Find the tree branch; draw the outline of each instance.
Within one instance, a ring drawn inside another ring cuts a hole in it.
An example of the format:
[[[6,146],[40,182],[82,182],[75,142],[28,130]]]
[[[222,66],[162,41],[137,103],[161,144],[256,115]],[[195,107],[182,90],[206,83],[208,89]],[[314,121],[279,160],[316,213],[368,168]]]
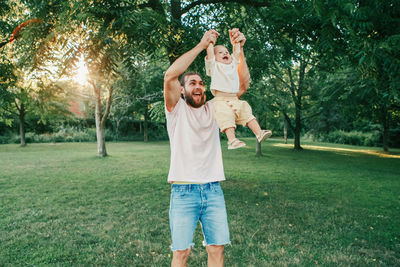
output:
[[[105,111],[101,120],[101,123],[103,126],[110,112],[110,110],[112,102],[113,86],[111,86],[109,90],[109,93],[108,98],[106,103],[106,107]]]
[[[14,102],[18,111],[20,112],[21,110],[15,98],[14,101]]]
[[[290,88],[290,85],[281,77],[276,74],[272,73],[272,75],[280,81],[288,88]]]
[[[290,118],[287,114],[285,110],[283,109],[281,104],[278,101],[277,104],[279,108],[280,111],[282,112],[285,119],[288,124],[289,127],[294,133],[295,129],[295,128],[292,123]]]
[[[230,2],[257,7],[270,7],[271,5],[268,0],[267,2],[262,0],[261,2],[253,0],[197,0],[185,6],[181,11],[181,15],[187,13],[191,9],[198,5],[207,4],[226,3]]]
[[[289,87],[293,101],[297,107],[299,104],[297,97],[296,99],[296,94],[295,90],[296,86],[293,80],[292,73],[290,67],[287,67],[288,75],[290,80],[290,84],[291,86]]]
[[[305,71],[307,64],[304,60],[300,61],[300,66],[299,79],[298,94],[299,95],[297,96],[300,103],[302,95],[303,90],[304,82]]]
[[[281,77],[274,73],[271,74],[273,75],[285,85],[286,87],[290,88],[290,85]],[[280,73],[279,67],[277,65],[275,61],[272,62],[272,63],[276,73]]]

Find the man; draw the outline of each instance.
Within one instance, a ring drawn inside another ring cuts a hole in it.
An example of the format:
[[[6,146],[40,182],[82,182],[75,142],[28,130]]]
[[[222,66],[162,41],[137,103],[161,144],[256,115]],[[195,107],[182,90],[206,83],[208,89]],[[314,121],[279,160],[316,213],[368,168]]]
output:
[[[199,74],[193,72],[182,75],[196,58],[211,43],[215,44],[216,40],[219,35],[215,30],[209,30],[203,36],[200,42],[192,49],[184,54],[173,63],[166,72],[164,79],[164,94],[168,133],[170,138],[171,158],[168,180],[172,185],[169,217],[171,230],[173,257],[171,266],[185,266],[189,255],[195,229],[200,220],[204,237],[204,242],[208,255],[208,266],[223,266],[224,262],[223,252],[225,244],[230,244],[228,224],[223,193],[219,181],[225,180],[223,168],[221,148],[219,137],[219,130],[214,120],[211,101],[205,103],[205,87]],[[240,85],[239,97],[247,90],[250,78],[243,51],[243,46],[246,40],[243,34],[237,29],[233,29],[230,37],[232,43],[240,42],[241,52],[240,64],[238,65]],[[182,74],[180,83],[178,78]],[[180,97],[182,93],[184,100]]]

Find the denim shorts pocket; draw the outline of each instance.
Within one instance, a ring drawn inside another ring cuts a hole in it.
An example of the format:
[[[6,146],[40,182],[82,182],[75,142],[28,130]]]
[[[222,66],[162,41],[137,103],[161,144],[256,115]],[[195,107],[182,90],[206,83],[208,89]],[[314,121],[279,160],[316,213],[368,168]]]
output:
[[[212,185],[212,191],[218,194],[223,194],[223,191],[220,185],[221,184],[216,184]]]
[[[189,192],[185,190],[183,190],[179,188],[173,188],[171,194],[171,198],[176,199],[181,199],[185,197]]]

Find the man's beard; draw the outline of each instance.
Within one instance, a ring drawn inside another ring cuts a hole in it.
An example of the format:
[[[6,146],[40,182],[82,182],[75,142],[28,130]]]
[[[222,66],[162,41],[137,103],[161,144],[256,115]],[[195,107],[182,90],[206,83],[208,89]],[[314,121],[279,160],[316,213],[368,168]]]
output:
[[[185,91],[184,96],[186,103],[195,108],[199,108],[200,107],[205,103],[206,99],[206,96],[203,92],[200,102],[195,102],[191,94],[190,94]]]

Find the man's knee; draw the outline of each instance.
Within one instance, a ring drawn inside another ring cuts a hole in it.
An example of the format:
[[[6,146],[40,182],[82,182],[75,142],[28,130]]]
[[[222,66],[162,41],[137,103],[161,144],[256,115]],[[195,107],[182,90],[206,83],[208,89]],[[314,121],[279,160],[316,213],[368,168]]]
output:
[[[173,262],[175,261],[181,263],[186,263],[186,262],[188,258],[190,253],[190,249],[185,249],[187,250],[179,250],[173,251]]]
[[[224,249],[224,245],[209,245],[205,248],[207,248],[208,255],[215,258],[222,257],[223,255]]]

